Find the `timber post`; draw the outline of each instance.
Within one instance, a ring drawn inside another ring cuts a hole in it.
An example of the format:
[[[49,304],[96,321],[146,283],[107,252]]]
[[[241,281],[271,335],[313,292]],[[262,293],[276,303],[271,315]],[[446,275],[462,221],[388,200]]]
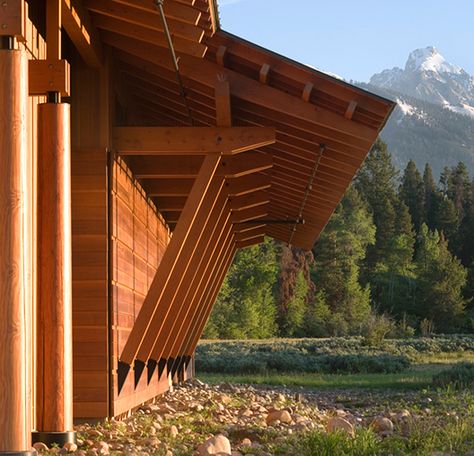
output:
[[[42,442],[50,446],[55,443],[60,446],[77,439],[73,430],[72,301],[72,244],[71,211],[71,154],[70,105],[61,102],[62,89],[69,86],[68,70],[61,79],[61,89],[52,85],[46,91],[47,103],[38,105],[38,135],[37,180],[38,184],[37,211],[37,377],[36,430],[32,435],[33,442]],[[46,11],[47,67],[61,66],[61,54],[62,0],[46,0]]]
[[[25,51],[15,49],[15,38],[11,36],[1,36],[0,51],[0,148],[3,154],[0,163],[0,211],[1,215],[0,232],[0,292],[2,298],[0,302],[0,372],[2,376],[0,392],[0,455],[33,455],[37,453],[31,449],[31,422],[30,417],[31,390],[29,386],[29,376],[31,364],[31,356],[28,347],[32,307],[32,283],[28,256],[31,243],[29,235],[27,176],[32,157],[28,152],[27,126],[28,112],[28,58]]]
[[[73,431],[72,388],[72,302],[71,225],[70,108],[69,104],[59,103],[59,94],[51,93],[47,95],[49,103],[38,105],[38,270],[37,373],[37,431],[33,433],[33,441],[40,441],[49,445],[55,443],[59,445],[75,441],[75,435]]]

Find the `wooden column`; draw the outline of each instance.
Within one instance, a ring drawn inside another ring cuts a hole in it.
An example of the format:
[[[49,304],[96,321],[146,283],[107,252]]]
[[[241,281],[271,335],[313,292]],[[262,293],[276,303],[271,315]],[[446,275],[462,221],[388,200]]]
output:
[[[63,444],[69,441],[74,441],[72,405],[72,310],[71,219],[70,120],[70,105],[60,103],[47,103],[39,105],[38,111],[38,256],[37,299],[38,303],[37,320],[37,431],[33,436],[34,441]]]
[[[27,131],[28,99],[28,57],[24,51],[3,48],[0,52],[0,149],[1,153],[0,168],[0,303],[0,454],[21,455],[36,454],[31,450],[31,423],[30,418],[31,392],[28,375],[31,364],[31,348],[26,344],[31,336],[31,329],[27,323],[31,321],[32,301],[31,278],[28,271],[31,262],[28,256],[30,243],[27,193],[30,189],[27,181],[28,163],[31,159],[28,147]],[[13,37],[10,42],[13,48]]]

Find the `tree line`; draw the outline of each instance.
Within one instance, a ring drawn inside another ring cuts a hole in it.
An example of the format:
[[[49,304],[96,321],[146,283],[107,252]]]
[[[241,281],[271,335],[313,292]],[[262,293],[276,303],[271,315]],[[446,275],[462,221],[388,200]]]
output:
[[[429,163],[421,172],[411,160],[401,174],[396,170],[386,145],[379,139],[369,153],[364,163],[311,252],[305,252],[268,239],[261,245],[239,251],[226,278],[203,337],[218,338],[312,337],[363,334],[376,328],[397,336],[436,332],[472,332],[474,327],[474,184],[464,163],[445,169],[436,183]]]

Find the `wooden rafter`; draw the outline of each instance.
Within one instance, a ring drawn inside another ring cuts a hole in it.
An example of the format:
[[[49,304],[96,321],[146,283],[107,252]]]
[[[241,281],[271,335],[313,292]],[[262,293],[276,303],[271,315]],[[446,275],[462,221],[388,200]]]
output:
[[[180,73],[185,77],[210,87],[215,87],[215,74],[221,72],[226,74],[232,87],[233,95],[250,102],[283,113],[291,115],[308,123],[325,127],[335,136],[348,135],[361,140],[368,149],[371,145],[377,133],[374,129],[363,125],[357,124],[327,109],[312,105],[276,89],[245,77],[227,68],[223,68],[211,62],[183,55],[180,61]],[[118,35],[108,34],[102,36],[105,42],[139,58],[167,69],[172,70],[171,65],[157,47],[145,44],[138,46],[130,40],[124,40]]]
[[[269,176],[263,175],[249,175],[233,179],[229,179],[226,183],[226,190],[230,196],[238,196],[270,188],[271,184],[271,180]]]
[[[94,13],[120,20],[124,22],[137,25],[152,30],[163,32],[163,25],[158,10],[145,11],[126,4],[111,0],[85,0],[85,6]],[[194,25],[171,18],[167,18],[167,22],[172,36],[188,40],[196,43],[200,43],[204,35],[204,30]]]

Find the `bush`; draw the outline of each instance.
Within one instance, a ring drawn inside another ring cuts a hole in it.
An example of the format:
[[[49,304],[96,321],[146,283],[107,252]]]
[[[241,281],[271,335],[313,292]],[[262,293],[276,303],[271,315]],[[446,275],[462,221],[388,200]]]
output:
[[[380,347],[383,341],[389,333],[395,329],[395,322],[388,316],[384,314],[381,315],[372,313],[364,325],[362,329],[363,340],[365,345],[376,347]]]
[[[433,385],[437,387],[443,387],[441,388],[452,387],[459,389],[471,388],[474,384],[474,363],[463,362],[457,364],[450,368],[442,371],[433,377]]]
[[[259,374],[272,372],[303,373],[390,373],[399,372],[409,366],[410,362],[407,356],[397,353],[389,353],[363,347],[361,338],[355,338],[349,339],[340,338],[321,340],[314,339],[288,340],[277,340],[268,342],[242,341],[201,343],[196,352],[196,367],[199,372],[238,374],[243,373]]]

